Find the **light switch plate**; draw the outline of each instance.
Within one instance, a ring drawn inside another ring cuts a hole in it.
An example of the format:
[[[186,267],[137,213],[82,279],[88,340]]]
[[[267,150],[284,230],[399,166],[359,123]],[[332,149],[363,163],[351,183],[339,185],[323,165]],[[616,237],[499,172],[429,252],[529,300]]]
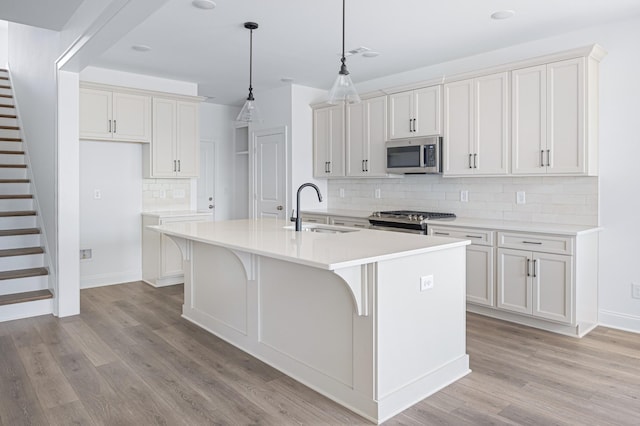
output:
[[[381,192],[380,188],[376,188],[374,192],[374,195],[376,199],[380,199],[381,197]]]
[[[525,192],[523,191],[517,191],[516,194],[516,204],[525,204],[526,202]]]
[[[640,284],[632,283],[632,298],[636,299],[640,299]]]
[[[99,189],[94,189],[94,199],[98,200],[101,199],[101,190]]]
[[[433,288],[434,286],[434,279],[433,275],[428,275],[426,276],[422,276],[420,280],[420,291],[425,291]]]
[[[460,193],[460,201],[463,202],[468,202],[468,190],[461,190]]]

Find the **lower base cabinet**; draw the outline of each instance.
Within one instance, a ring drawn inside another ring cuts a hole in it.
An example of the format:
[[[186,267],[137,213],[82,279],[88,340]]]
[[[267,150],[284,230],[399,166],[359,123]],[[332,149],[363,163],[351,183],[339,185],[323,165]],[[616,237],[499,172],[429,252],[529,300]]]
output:
[[[146,229],[147,226],[189,221],[203,221],[212,220],[211,214],[206,214],[175,216],[163,217],[155,215],[143,215],[142,224],[142,275],[143,281],[155,287],[160,287],[184,283],[183,259],[181,251],[175,243],[167,236],[151,230]]]

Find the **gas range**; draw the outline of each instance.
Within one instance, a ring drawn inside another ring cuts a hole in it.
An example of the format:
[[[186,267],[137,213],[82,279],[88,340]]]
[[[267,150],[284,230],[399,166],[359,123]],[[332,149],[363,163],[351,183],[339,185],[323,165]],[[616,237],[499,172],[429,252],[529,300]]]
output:
[[[373,229],[379,229],[422,234],[427,234],[427,225],[426,221],[435,219],[450,220],[455,219],[456,215],[452,213],[428,212],[405,210],[399,210],[395,211],[381,211],[375,212],[368,217],[370,223]]]

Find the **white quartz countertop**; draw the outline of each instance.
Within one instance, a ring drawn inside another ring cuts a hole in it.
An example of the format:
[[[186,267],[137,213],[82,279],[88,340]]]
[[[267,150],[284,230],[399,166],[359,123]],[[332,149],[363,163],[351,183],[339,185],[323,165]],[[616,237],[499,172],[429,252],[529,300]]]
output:
[[[205,211],[205,212],[193,210],[174,210],[170,211],[149,211],[140,213],[144,216],[150,216],[162,218],[172,217],[193,216],[210,216],[212,215],[211,211]]]
[[[186,222],[147,227],[166,234],[191,240],[323,269],[332,270],[424,253],[468,245],[470,242],[466,240],[373,230],[361,229],[345,233],[318,233],[305,231],[295,232],[287,220],[265,219],[254,219],[213,222]]]
[[[564,235],[576,235],[599,231],[601,228],[597,226],[580,225],[560,224],[512,221],[458,217],[454,219],[435,219],[427,221],[427,225],[438,226],[436,225],[479,228],[495,230],[541,233],[546,233]]]

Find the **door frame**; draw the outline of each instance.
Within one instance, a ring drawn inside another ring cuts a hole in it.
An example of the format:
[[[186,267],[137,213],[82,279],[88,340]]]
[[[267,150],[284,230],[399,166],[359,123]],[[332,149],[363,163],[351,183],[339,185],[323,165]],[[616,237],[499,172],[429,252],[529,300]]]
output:
[[[285,218],[287,217],[291,204],[291,152],[288,134],[288,127],[285,125],[271,128],[255,130],[250,129],[250,144],[249,151],[250,175],[249,179],[250,185],[249,191],[250,201],[250,218],[253,219],[257,218],[257,195],[256,191],[257,187],[257,166],[258,162],[257,153],[257,138],[265,136],[280,134],[284,135],[285,147],[285,165],[284,169],[285,175],[285,198],[284,202]]]

